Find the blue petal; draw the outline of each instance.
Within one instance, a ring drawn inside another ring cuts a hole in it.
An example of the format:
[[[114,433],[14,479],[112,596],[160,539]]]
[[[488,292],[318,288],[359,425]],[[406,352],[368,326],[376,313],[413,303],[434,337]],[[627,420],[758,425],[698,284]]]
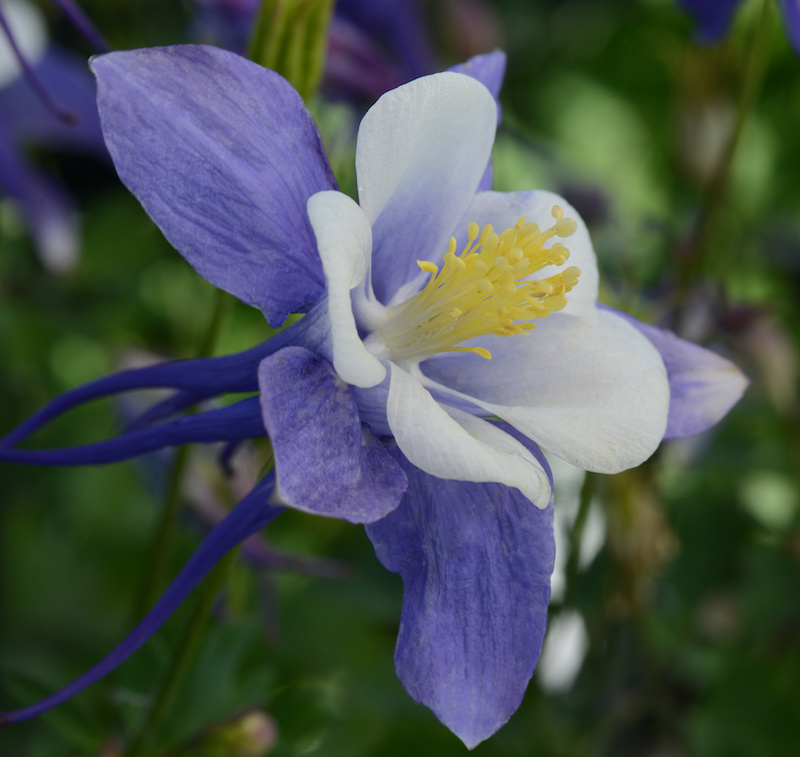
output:
[[[449,70],[470,76],[483,83],[495,98],[497,106],[497,122],[500,123],[502,116],[502,110],[499,100],[499,93],[503,83],[506,68],[507,58],[504,52],[496,51],[491,53],[474,56],[466,62],[452,66]],[[491,157],[478,187],[478,192],[490,191],[493,187],[493,163]]]
[[[257,398],[248,398],[230,406],[183,417],[155,426],[126,432],[110,440],[61,449],[24,449],[0,447],[0,460],[25,464],[73,466],[116,462],[169,446],[178,446],[189,443],[207,443],[260,437],[265,435]]]
[[[255,487],[234,509],[230,514],[213,529],[149,613],[124,641],[99,663],[60,691],[34,705],[12,712],[0,714],[0,727],[35,717],[71,698],[115,669],[146,642],[154,634],[220,559],[231,549],[279,515],[284,510],[267,504],[274,482],[274,478],[271,473]]]
[[[503,83],[507,61],[506,53],[498,50],[491,53],[473,56],[468,61],[452,66],[448,70],[470,76],[483,83],[495,98],[497,100]],[[501,109],[498,101],[498,124],[501,117]]]
[[[262,361],[259,371],[263,420],[273,446],[278,478],[278,491],[282,501],[297,509],[360,523],[378,520],[397,507],[407,485],[404,473],[368,428],[361,423],[355,401],[348,385],[339,378],[330,363],[302,347],[288,347]]]
[[[519,705],[539,657],[544,634],[554,558],[553,515],[552,499],[546,509],[539,510],[516,490],[499,484],[478,484],[437,479],[414,468],[394,447],[391,451],[409,478],[409,489],[401,505],[387,517],[366,527],[379,559],[387,569],[401,574],[404,586],[403,608],[395,656],[397,674],[412,697],[426,706],[471,749],[506,723]],[[538,448],[527,441],[527,446],[549,472],[547,464]]]
[[[324,279],[306,209],[307,199],[318,191],[337,188],[315,126],[299,95],[281,76],[231,53],[205,46],[177,46],[107,54],[93,59],[92,66],[98,78],[100,115],[107,144],[120,176],[178,251],[212,284],[263,310],[271,324],[279,326],[290,312],[307,310],[324,291]]]
[[[670,396],[668,419],[664,439],[679,438],[697,434],[707,430],[720,421],[740,399],[749,382],[736,365],[718,354],[680,338],[670,331],[645,324],[622,312],[603,306],[624,318],[641,332],[659,352],[666,368],[669,382]]]

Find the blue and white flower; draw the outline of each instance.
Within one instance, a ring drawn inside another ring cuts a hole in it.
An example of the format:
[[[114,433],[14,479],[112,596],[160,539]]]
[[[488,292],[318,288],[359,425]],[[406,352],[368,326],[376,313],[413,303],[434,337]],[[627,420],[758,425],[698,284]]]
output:
[[[553,560],[552,477],[540,447],[580,468],[610,473],[638,465],[652,454],[664,436],[698,432],[718,421],[736,401],[747,384],[735,367],[718,356],[597,305],[598,271],[587,228],[572,207],[551,192],[491,192],[489,164],[499,111],[494,96],[505,63],[502,54],[485,55],[454,71],[417,79],[384,95],[361,121],[356,156],[359,202],[339,192],[311,118],[299,97],[280,76],[225,51],[192,46],[115,53],[94,59],[103,129],[117,172],[176,249],[210,282],[260,310],[277,327],[294,311],[306,315],[269,341],[237,356],[172,363],[109,377],[61,396],[1,442],[0,457],[26,463],[77,464],[121,459],[166,445],[197,441],[228,441],[268,434],[274,450],[276,469],[218,526],[140,628],[99,666],[50,699],[7,717],[8,722],[35,715],[98,679],[141,644],[225,551],[287,507],[365,524],[379,560],[403,578],[405,592],[395,660],[398,676],[410,693],[471,747],[494,733],[517,709],[537,662],[544,634]],[[25,436],[71,406],[99,396],[145,386],[171,387],[177,391],[116,439],[69,450],[28,450],[16,446]],[[172,417],[197,402],[227,392],[259,392],[233,405],[186,417]]]

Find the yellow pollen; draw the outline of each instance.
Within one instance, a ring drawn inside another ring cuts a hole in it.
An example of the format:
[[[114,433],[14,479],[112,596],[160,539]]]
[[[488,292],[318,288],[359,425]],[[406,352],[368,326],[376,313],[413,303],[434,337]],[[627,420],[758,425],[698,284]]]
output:
[[[395,359],[412,358],[423,359],[439,352],[468,351],[487,359],[492,358],[488,349],[457,346],[471,338],[489,334],[511,336],[531,331],[536,325],[528,322],[564,308],[567,302],[566,295],[578,282],[581,270],[572,266],[544,279],[528,278],[545,267],[564,265],[570,252],[560,241],[544,247],[550,239],[569,237],[578,227],[573,219],[564,217],[562,208],[555,205],[552,209],[553,225],[543,230],[523,217],[513,226],[498,235],[489,223],[481,229],[474,221],[467,226],[468,243],[458,255],[456,238],[451,238],[441,268],[429,261],[416,261],[421,270],[431,275],[422,291],[390,310],[381,331],[385,344]]]

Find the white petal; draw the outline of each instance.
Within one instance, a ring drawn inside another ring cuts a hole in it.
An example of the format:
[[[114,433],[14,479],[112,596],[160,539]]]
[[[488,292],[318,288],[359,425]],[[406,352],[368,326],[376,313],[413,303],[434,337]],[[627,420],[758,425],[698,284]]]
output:
[[[536,671],[542,689],[547,693],[562,694],[570,690],[581,668],[589,647],[589,639],[585,624],[580,613],[574,610],[568,610],[556,616],[549,624],[542,651]]]
[[[363,283],[366,275],[372,245],[371,226],[358,204],[342,193],[334,191],[324,191],[310,196],[307,205],[309,218],[316,237],[318,249],[326,279],[334,367],[339,376],[348,383],[360,387],[376,386],[385,378],[386,368],[367,351],[357,331],[351,299],[351,290]]]
[[[581,318],[559,312],[541,320],[530,334],[503,338],[494,336],[480,342],[492,352],[492,359],[441,356],[420,366],[427,377],[472,399],[488,413],[498,415],[548,451],[582,469],[611,474],[640,464],[654,452],[665,432],[669,403],[669,388],[666,372],[659,353],[637,329],[613,313],[596,309]]]
[[[417,260],[432,260],[446,252],[448,240],[475,193],[491,152],[496,126],[496,103],[488,89],[471,77],[456,73],[445,72],[417,79],[383,95],[367,113],[361,123],[357,141],[356,165],[360,203],[372,225],[374,238],[373,283],[377,297],[385,304],[403,283],[418,273]]]
[[[478,482],[496,482],[516,487],[538,507],[543,508],[547,506],[550,494],[550,486],[544,470],[529,451],[512,437],[490,423],[453,408],[447,408],[437,403],[417,379],[392,363],[387,409],[388,422],[399,448],[412,464],[429,474],[442,478]]]
[[[490,222],[498,234],[512,226],[522,217],[537,224],[543,229],[551,227],[554,221],[551,213],[553,206],[560,206],[564,212],[564,217],[572,218],[577,224],[576,232],[565,238],[555,238],[552,242],[560,242],[570,250],[570,256],[563,266],[549,266],[534,274],[534,278],[540,279],[549,277],[568,267],[577,266],[581,271],[579,282],[572,291],[567,294],[567,306],[562,312],[579,315],[594,307],[597,299],[599,281],[596,256],[585,224],[574,208],[563,198],[556,194],[542,190],[504,193],[496,192],[484,192],[476,195],[455,233],[458,243],[458,249],[462,249],[466,241],[466,224],[474,220],[481,228]]]

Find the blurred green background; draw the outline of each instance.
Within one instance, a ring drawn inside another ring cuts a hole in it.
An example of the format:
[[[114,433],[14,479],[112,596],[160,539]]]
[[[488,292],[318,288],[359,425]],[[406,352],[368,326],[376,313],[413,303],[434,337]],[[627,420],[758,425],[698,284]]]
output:
[[[604,278],[604,300],[675,329],[735,360],[753,383],[726,421],[701,438],[668,443],[646,467],[614,478],[593,478],[592,516],[602,524],[596,557],[571,566],[567,589],[553,606],[553,617],[578,611],[587,631],[588,649],[574,681],[552,689],[535,676],[520,709],[497,734],[474,751],[480,755],[776,757],[800,755],[800,419],[797,401],[800,264],[800,67],[774,15],[763,84],[746,120],[711,243],[700,251],[695,235],[719,149],[731,127],[759,2],[746,3],[724,45],[705,49],[694,44],[692,24],[670,0],[455,0],[421,4],[443,67],[499,46],[508,53],[503,124],[496,147],[496,189],[546,188],[566,195],[589,222]],[[271,545],[336,563],[314,563],[315,576],[239,563],[151,754],[234,755],[211,731],[254,708],[268,714],[279,735],[269,754],[288,756],[459,755],[467,751],[425,708],[411,701],[394,675],[392,655],[401,605],[400,579],[380,567],[361,528],[290,512],[267,529]],[[80,206],[84,243],[80,264],[67,276],[43,270],[9,203],[0,200],[0,431],[8,430],[56,394],[114,370],[143,354],[166,358],[192,356],[214,308],[214,291],[172,250],[107,165],[45,151],[34,158],[72,190]],[[70,470],[0,465],[0,709],[17,709],[59,688],[103,656],[129,629],[162,499],[167,460],[153,456],[133,463]],[[191,599],[143,649],[111,676],[45,717],[0,732],[0,754],[27,757],[116,754],[138,726],[192,609]],[[187,41],[193,6],[171,0],[86,0],[81,4],[116,49]],[[130,408],[102,401],[73,412],[35,437],[42,447],[74,444],[113,436]],[[343,187],[352,186],[352,155],[345,135],[355,115],[347,106],[312,103]],[[255,345],[271,333],[259,314],[236,302],[224,325],[218,355]],[[187,507],[170,569],[175,574],[202,538],[202,519]],[[83,54],[92,52],[52,6],[44,4],[54,38]],[[190,474],[203,480],[210,461],[197,454]],[[225,502],[216,481],[200,489]]]

